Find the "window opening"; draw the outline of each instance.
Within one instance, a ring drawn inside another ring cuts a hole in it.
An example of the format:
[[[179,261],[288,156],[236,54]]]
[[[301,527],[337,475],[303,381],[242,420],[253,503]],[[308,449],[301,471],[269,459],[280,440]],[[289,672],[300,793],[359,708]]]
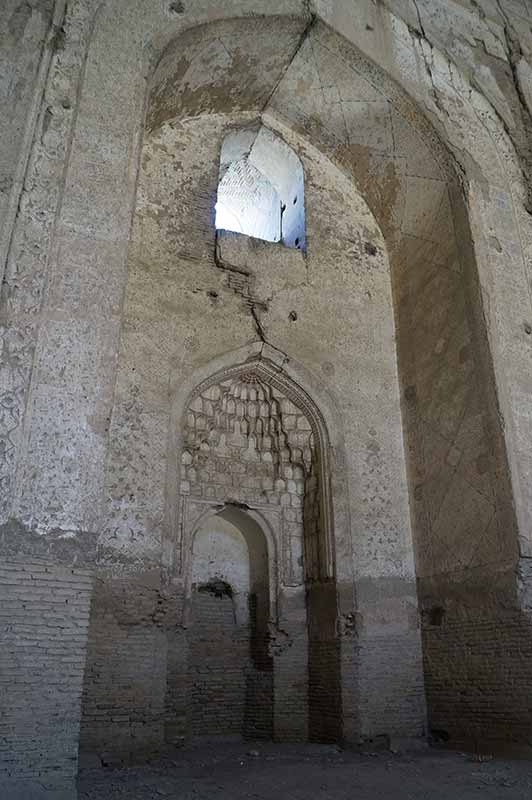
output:
[[[302,249],[305,243],[305,227],[303,195],[304,181],[302,164],[293,150],[282,140],[263,126],[229,133],[222,145],[219,181],[216,208],[216,228],[231,231],[271,242],[282,242],[285,246]]]

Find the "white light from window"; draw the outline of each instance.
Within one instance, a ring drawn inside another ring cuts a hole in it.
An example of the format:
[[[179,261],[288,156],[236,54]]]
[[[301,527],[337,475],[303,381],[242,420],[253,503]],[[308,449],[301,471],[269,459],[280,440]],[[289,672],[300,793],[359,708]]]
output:
[[[241,233],[243,232],[242,226],[236,214],[223,203],[219,200],[215,206],[216,217],[215,218],[215,223],[216,229],[221,229]]]

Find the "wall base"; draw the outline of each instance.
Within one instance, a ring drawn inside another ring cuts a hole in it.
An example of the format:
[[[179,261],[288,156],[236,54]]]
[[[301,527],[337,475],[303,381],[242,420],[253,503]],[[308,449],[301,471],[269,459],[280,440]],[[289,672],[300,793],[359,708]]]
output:
[[[35,780],[7,779],[0,779],[0,797],[12,800],[77,800],[78,796],[76,781],[61,782],[60,784],[42,783]]]

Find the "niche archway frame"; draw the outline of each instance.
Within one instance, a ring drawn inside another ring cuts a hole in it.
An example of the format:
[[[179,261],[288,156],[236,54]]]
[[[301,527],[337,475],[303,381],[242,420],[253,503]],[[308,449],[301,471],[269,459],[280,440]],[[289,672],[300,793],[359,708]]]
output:
[[[191,403],[211,386],[232,379],[251,374],[281,392],[304,413],[311,427],[316,447],[320,498],[324,543],[325,563],[320,565],[320,580],[334,581],[336,577],[336,560],[335,555],[333,502],[330,483],[331,477],[331,459],[332,453],[329,436],[325,419],[308,392],[295,381],[282,369],[269,360],[259,356],[214,372],[211,376],[201,380],[182,402],[180,413],[176,415],[180,434],[178,463],[183,449],[182,432],[185,426],[185,415]],[[177,524],[175,531],[176,559],[176,574],[187,581],[188,563],[193,533],[209,511],[189,515],[191,505],[195,503],[193,499],[189,501],[177,492],[173,490],[168,496],[178,496],[177,520],[174,512],[173,518]],[[211,512],[219,513],[225,504],[215,500],[211,502],[203,500],[195,505],[207,505]],[[260,510],[251,506],[244,510],[260,514]],[[174,474],[177,480],[177,468]]]

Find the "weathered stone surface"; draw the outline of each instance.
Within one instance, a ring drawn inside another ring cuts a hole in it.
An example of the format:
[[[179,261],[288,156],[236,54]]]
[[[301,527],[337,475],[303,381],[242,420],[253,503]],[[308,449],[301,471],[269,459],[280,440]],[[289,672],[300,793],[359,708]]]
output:
[[[424,683],[430,724],[456,738],[529,739],[532,727],[525,694],[530,683],[532,514],[531,304],[532,234],[531,9],[526,0],[405,0],[230,2],[8,2],[0,26],[0,226],[2,359],[0,369],[0,550],[9,565],[41,564],[70,586],[67,570],[96,571],[87,650],[81,630],[74,649],[85,671],[82,734],[84,747],[132,759],[195,732],[221,732],[225,709],[235,706],[230,728],[284,738],[365,739],[377,734],[418,737],[425,730]],[[304,251],[215,230],[214,214],[222,148],[228,134],[257,130],[279,138],[304,167]],[[226,503],[261,520],[268,554],[266,610],[258,627],[228,595],[192,590],[193,540],[204,513],[219,514]],[[10,779],[50,778],[55,769],[72,781],[80,715],[80,670],[73,670],[69,731],[49,745],[42,762],[9,747]],[[14,612],[28,615],[43,576],[27,584],[23,565],[3,581]],[[54,676],[34,724],[62,711]],[[7,655],[28,669],[23,642],[7,629]],[[2,686],[7,725],[17,725],[17,709]],[[261,665],[251,656],[258,640],[269,643]],[[31,624],[45,642],[49,627],[38,615]],[[59,670],[52,647],[42,675]],[[244,383],[257,394],[238,410]],[[57,647],[71,647],[66,624]],[[89,583],[83,585],[84,615],[88,614]],[[225,690],[216,681],[227,659]]]

